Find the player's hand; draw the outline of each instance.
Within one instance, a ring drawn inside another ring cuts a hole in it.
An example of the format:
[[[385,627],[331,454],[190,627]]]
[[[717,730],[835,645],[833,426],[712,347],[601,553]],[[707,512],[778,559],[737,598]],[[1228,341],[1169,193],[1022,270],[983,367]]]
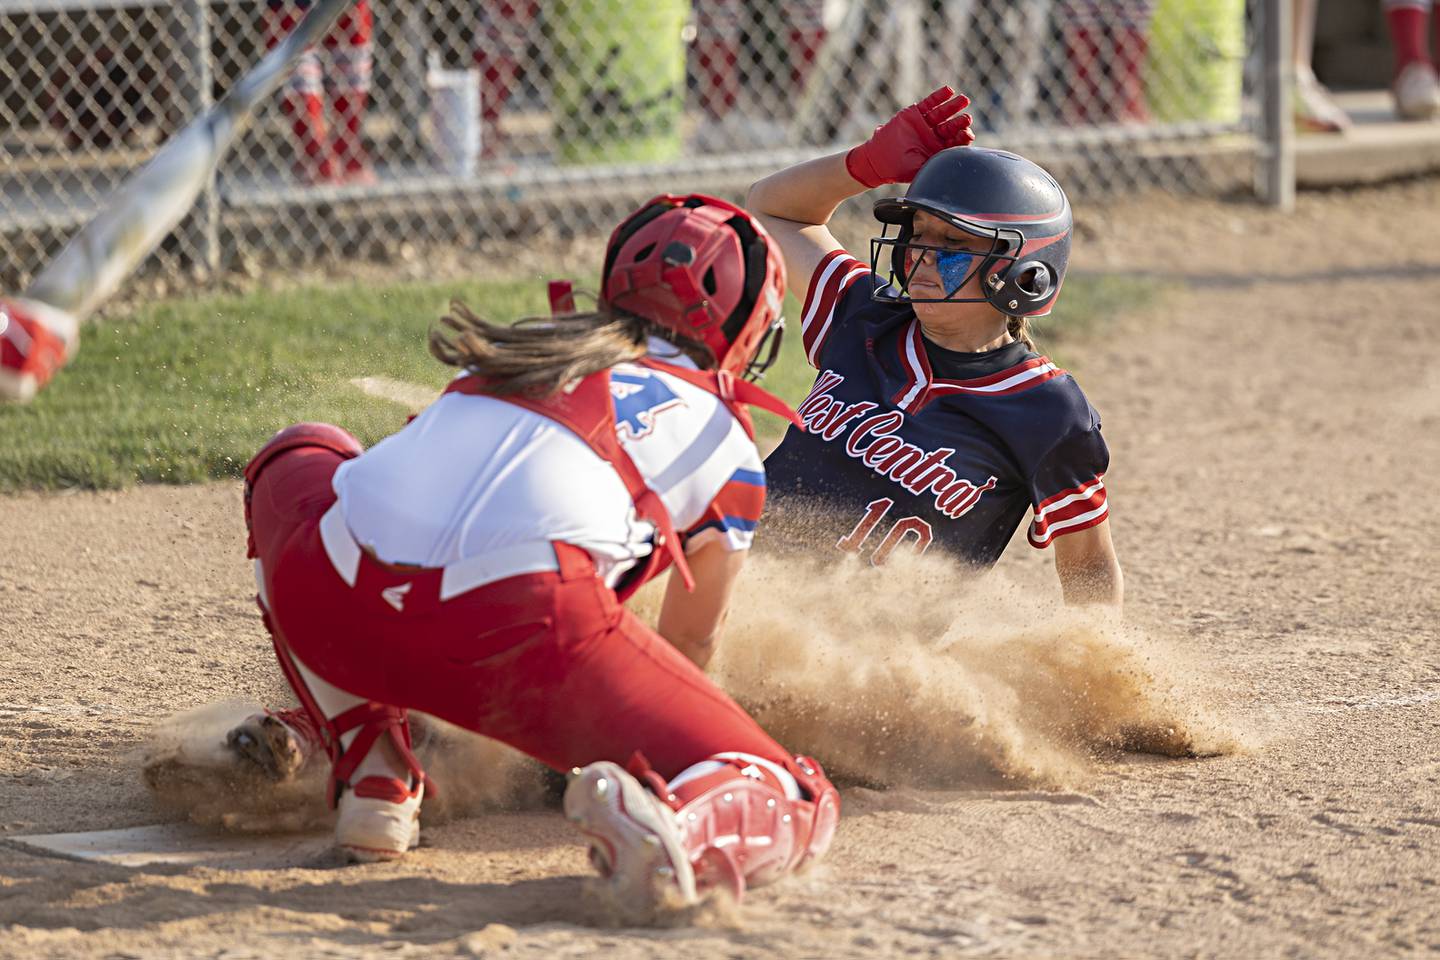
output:
[[[962,112],[971,102],[946,84],[919,102],[906,107],[885,123],[879,126],[869,140],[851,150],[846,156],[846,168],[855,180],[871,188],[888,183],[908,183],[931,156],[948,147],[969,145],[974,139],[971,115]]]

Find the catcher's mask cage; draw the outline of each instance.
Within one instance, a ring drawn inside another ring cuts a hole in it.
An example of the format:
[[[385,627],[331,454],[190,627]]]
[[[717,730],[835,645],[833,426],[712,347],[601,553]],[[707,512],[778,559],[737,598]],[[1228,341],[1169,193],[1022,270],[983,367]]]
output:
[[[873,212],[882,225],[882,235],[871,240],[871,270],[887,280],[873,293],[874,300],[891,303],[988,303],[1009,317],[1038,317],[1050,314],[1066,272],[1074,218],[1067,198],[1055,179],[1037,165],[1012,153],[970,146],[950,148],[936,154],[920,169],[903,197],[877,200]],[[979,251],[911,242],[915,212],[922,211],[965,234],[989,241],[989,250]],[[936,297],[912,297],[909,287],[924,255],[932,252],[947,295]],[[975,277],[980,276],[980,296],[961,296],[955,294]]]
[[[683,338],[703,345],[714,358],[714,366],[754,382],[777,360],[784,324],[781,314],[785,280],[783,265],[768,233],[746,210],[724,200],[699,194],[686,196],[663,195],[653,199],[615,228],[607,247],[600,300],[603,305],[650,320],[672,338]]]

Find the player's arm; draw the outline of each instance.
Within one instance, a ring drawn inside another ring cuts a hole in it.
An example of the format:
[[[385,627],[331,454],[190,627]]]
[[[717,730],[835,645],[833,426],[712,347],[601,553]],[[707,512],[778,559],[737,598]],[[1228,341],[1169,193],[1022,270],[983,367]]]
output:
[[[1071,605],[1105,604],[1119,607],[1123,602],[1123,575],[1114,547],[1107,518],[1094,526],[1056,537],[1054,541],[1055,565],[1065,602]]]
[[[842,246],[827,227],[830,219],[843,201],[869,189],[850,174],[845,163],[846,153],[837,153],[785,168],[755,183],[747,195],[746,206],[762,223],[780,245],[792,283],[802,285],[811,277],[826,254]]]
[[[1101,433],[1098,415],[1077,394],[1071,398],[1075,429],[1069,430],[1039,460],[1029,482],[1034,512],[1027,537],[1032,547],[1055,550],[1055,565],[1066,604],[1103,604],[1119,607],[1123,599],[1123,578],[1110,533],[1108,492],[1103,478],[1109,467],[1109,452]]]
[[[846,152],[819,158],[781,170],[753,184],[745,202],[781,246],[791,283],[804,285],[826,254],[842,247],[828,229],[829,220],[844,200],[884,183],[908,183],[928,158],[946,147],[966,145],[975,139],[970,131],[971,116],[961,113],[970,101],[947,86],[899,112],[876,130],[869,140]]]
[[[749,550],[731,550],[717,537],[686,555],[695,585],[694,591],[687,591],[682,579],[673,572],[668,581],[658,624],[658,632],[703,670],[713,656],[727,615],[735,585]]]

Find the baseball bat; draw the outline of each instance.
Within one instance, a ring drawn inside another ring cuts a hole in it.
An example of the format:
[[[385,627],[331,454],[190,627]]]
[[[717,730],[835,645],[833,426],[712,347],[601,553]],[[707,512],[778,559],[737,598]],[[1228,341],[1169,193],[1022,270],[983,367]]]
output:
[[[78,321],[98,307],[177,225],[200,194],[230,145],[252,120],[256,110],[285,80],[306,48],[320,41],[354,0],[318,0],[291,33],[244,75],[209,111],[195,119],[160,148],[144,167],[115,189],[102,209],[33,280],[22,296],[69,313]]]

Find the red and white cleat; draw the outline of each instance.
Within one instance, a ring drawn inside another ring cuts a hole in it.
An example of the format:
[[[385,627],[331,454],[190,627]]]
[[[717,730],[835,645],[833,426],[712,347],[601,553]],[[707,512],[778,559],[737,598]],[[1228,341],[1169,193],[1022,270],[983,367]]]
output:
[[[339,799],[336,829],[336,843],[349,860],[363,863],[396,860],[419,844],[419,819],[424,790],[423,780],[411,787],[397,779],[372,776],[361,780],[351,788],[344,790]]]
[[[573,772],[563,800],[565,816],[590,838],[590,861],[608,882],[619,908],[639,916],[650,914],[658,908],[692,905],[698,901],[695,874],[675,812],[620,766],[611,762],[596,762]]]
[[[78,321],[67,312],[40,302],[21,298],[0,298],[0,401],[28,402],[74,354],[78,346]]]

